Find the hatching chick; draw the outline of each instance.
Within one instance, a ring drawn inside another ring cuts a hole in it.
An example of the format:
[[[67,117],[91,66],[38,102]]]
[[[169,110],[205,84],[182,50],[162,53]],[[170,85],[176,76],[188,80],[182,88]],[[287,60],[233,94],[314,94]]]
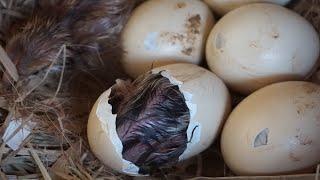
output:
[[[171,165],[178,162],[180,156],[185,150],[187,146],[187,130],[190,119],[190,113],[185,101],[183,94],[179,91],[179,87],[170,83],[171,82],[160,74],[152,74],[150,73],[137,79],[132,83],[125,81],[118,81],[116,85],[112,87],[109,102],[112,106],[112,113],[117,114],[116,121],[116,131],[123,145],[122,155],[124,159],[134,163],[140,169],[139,173],[144,174],[151,173],[159,168]]]

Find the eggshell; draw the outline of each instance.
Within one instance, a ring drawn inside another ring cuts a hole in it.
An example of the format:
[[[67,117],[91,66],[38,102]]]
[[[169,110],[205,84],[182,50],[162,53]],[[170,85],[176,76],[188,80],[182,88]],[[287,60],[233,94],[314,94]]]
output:
[[[195,65],[189,64],[173,64],[154,69],[152,72],[156,73],[164,70],[170,74],[170,79],[172,79],[175,84],[179,84],[180,90],[184,93],[186,98],[189,99],[193,106],[191,110],[191,117],[188,129],[189,132],[188,137],[189,138],[195,126],[199,126],[193,133],[195,141],[190,142],[185,152],[181,155],[180,160],[186,159],[198,154],[209,147],[211,145],[218,134],[224,120],[229,113],[231,108],[229,92],[222,81],[217,76],[205,69]],[[186,97],[187,93],[190,97]]]
[[[139,168],[134,165],[134,164],[123,159],[121,154],[123,146],[117,134],[116,129],[116,115],[112,115],[112,106],[108,103],[110,92],[111,94],[111,88],[102,94],[96,102],[90,114],[87,127],[87,132],[88,140],[90,147],[92,151],[96,156],[99,159],[114,170],[129,175],[139,175],[138,172]]]
[[[214,23],[214,18],[208,6],[204,3],[198,0],[149,0],[140,5],[133,13],[124,29],[123,36],[123,46],[125,51],[125,55],[122,61],[125,70],[131,77],[136,77],[150,70],[154,67],[170,64],[177,62],[184,62],[196,64],[199,64],[203,58],[206,39]]]
[[[309,82],[295,81],[272,84],[259,90],[252,94],[240,103],[234,110],[229,117],[223,129],[221,140],[221,147],[223,156],[226,163],[232,171],[239,175],[268,175],[293,173],[310,168],[320,162],[320,86]]]
[[[281,5],[285,5],[289,3],[292,0],[204,0],[211,8],[214,12],[220,15],[223,15],[234,9],[238,8],[238,7],[252,3],[272,3]]]
[[[190,111],[190,120],[187,131],[187,134],[189,142],[186,149],[179,158],[179,162],[191,157],[199,153],[209,147],[219,132],[220,129],[225,118],[230,111],[230,95],[225,85],[219,78],[209,71],[203,68],[190,64],[174,64],[154,69],[150,72],[157,73],[161,72],[161,74],[169,79],[171,83],[178,85],[186,100],[186,103]],[[111,88],[101,95],[92,109],[89,119],[87,132],[88,134],[88,140],[92,151],[102,162],[116,171],[130,175],[138,175],[139,168],[132,163],[123,159],[121,154],[123,146],[117,134],[115,125],[116,115],[112,115],[112,107],[108,102]]]
[[[317,33],[310,23],[302,17],[294,12],[278,5],[270,4],[250,4],[239,8],[229,13],[220,20],[215,26],[211,32],[207,41],[206,52],[206,56],[209,67],[214,73],[224,80],[225,83],[234,90],[244,94],[248,94],[256,90],[272,83],[290,80],[302,80],[308,76],[316,66],[319,55],[319,37]]]

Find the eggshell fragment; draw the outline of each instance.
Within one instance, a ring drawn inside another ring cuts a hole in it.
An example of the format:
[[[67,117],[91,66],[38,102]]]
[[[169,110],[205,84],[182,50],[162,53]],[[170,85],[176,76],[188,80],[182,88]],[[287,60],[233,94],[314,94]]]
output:
[[[133,13],[124,29],[123,36],[123,46],[125,51],[125,55],[122,61],[125,71],[131,76],[135,78],[140,75],[150,70],[154,67],[161,66],[178,62],[184,62],[196,64],[199,64],[203,58],[206,39],[214,23],[214,18],[208,6],[204,3],[198,0],[149,0],[140,5]]]
[[[290,82],[277,83],[261,89],[253,93],[239,104],[230,115],[223,129],[221,140],[221,147],[223,156],[226,163],[232,171],[239,175],[268,175],[294,173],[313,167],[320,161],[320,86],[309,82],[290,81]]]

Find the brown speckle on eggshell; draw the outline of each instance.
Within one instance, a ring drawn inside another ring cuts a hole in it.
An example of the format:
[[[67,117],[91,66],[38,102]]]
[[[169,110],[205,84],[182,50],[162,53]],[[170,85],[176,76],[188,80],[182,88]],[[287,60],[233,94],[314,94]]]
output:
[[[123,59],[123,65],[125,70],[130,76],[135,77],[148,71],[151,64],[153,63],[153,67],[157,67],[169,64],[182,62],[185,63],[200,64],[204,55],[205,42],[210,31],[214,23],[214,18],[208,6],[201,1],[195,0],[151,0],[145,2],[136,8],[129,20],[123,32],[123,45],[126,53]]]

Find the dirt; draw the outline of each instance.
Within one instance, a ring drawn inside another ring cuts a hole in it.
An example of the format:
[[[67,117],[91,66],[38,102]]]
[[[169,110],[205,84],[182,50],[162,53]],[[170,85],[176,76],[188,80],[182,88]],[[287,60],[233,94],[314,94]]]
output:
[[[294,162],[298,162],[302,160],[298,157],[292,152],[290,152],[289,155],[289,159],[293,161]]]
[[[188,19],[188,23],[186,25],[187,28],[189,33],[192,34],[198,34],[200,33],[199,29],[201,24],[201,17],[198,13],[197,15],[195,15],[191,17]]]
[[[277,33],[275,33],[271,36],[275,39],[279,38],[279,34]]]
[[[308,138],[308,136],[301,133],[300,133],[294,137],[299,141],[299,144],[304,146],[309,145],[311,145],[313,141],[312,142],[312,138],[311,140],[309,136]]]
[[[275,25],[274,27],[273,25],[271,34],[272,38],[277,39],[279,38],[280,34],[277,27]]]
[[[259,48],[258,42],[256,41],[252,41],[249,46],[252,48]]]
[[[201,18],[202,17],[198,14],[197,14],[188,18],[188,19],[185,25],[186,29],[186,42],[184,43],[184,47],[182,51],[181,52],[186,55],[189,56],[191,56],[193,51],[194,51],[194,45],[198,35],[200,34]]]
[[[195,45],[197,38],[200,34],[201,18],[199,14],[195,14],[197,15],[193,15],[186,20],[185,27],[186,31],[181,33],[171,32],[162,32],[160,35],[161,38],[166,40],[167,41],[172,45],[181,44],[182,48],[181,53],[187,56],[191,56],[195,49]]]
[[[183,49],[181,52],[186,55],[190,56],[192,54],[193,50],[193,48],[186,48],[188,49]]]
[[[180,2],[176,4],[176,8],[178,9],[185,8],[186,7],[186,3],[184,2]]]
[[[169,32],[164,32],[160,34],[160,37],[165,39],[169,41],[171,43],[169,44],[175,45],[176,43],[183,42],[185,38],[185,35],[179,33]]]

